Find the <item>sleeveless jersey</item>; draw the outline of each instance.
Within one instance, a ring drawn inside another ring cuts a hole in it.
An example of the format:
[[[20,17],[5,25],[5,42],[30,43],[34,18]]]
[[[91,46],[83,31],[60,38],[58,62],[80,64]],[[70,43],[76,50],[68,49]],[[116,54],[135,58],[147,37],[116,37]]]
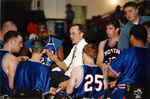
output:
[[[6,55],[10,54],[10,52],[6,50],[0,49],[0,74],[1,72],[0,84],[1,84],[3,88],[7,90],[9,95],[13,94],[12,93],[12,91],[9,87],[8,78],[8,74],[4,66],[4,59]]]
[[[114,43],[114,45],[110,47],[109,44],[109,39],[107,39],[104,45],[104,63],[108,62],[109,64],[112,60],[116,59],[116,57],[120,54],[120,50],[117,49],[118,42],[117,41],[115,45]]]
[[[62,43],[62,41],[52,37],[48,37],[50,38],[45,42],[46,47],[45,45],[45,49],[51,49],[54,54],[57,52]],[[50,66],[52,63],[50,59],[49,60],[49,56],[48,58],[46,54],[44,54],[41,60],[43,62],[41,63],[47,66]],[[31,45],[31,43],[34,39],[38,39],[38,37],[37,37],[30,39],[27,41],[25,43],[26,48],[30,51],[29,49]]]
[[[83,75],[82,75],[80,83],[76,86],[75,87],[74,92],[73,90],[73,95],[72,97],[78,96],[87,97],[89,98],[96,93],[104,89],[103,78],[104,80],[103,72],[100,67],[96,66],[83,65],[81,66],[82,72]]]
[[[27,60],[29,61],[24,61],[19,63],[17,66],[15,75],[14,80],[14,87],[18,88],[16,89],[27,90],[34,90],[40,87],[40,91],[42,95],[45,95],[49,93],[50,85],[50,79],[51,71],[49,67],[45,66],[40,62],[39,62],[32,60]]]
[[[150,72],[149,74],[150,68],[150,49],[148,48],[142,47],[138,47],[136,46],[122,52],[115,60],[111,62],[109,67],[111,71],[115,74],[119,72],[121,72],[120,75],[117,80],[117,84],[124,84],[128,81],[132,83],[147,83],[148,81],[149,76],[150,78]]]
[[[4,40],[3,42],[0,38],[0,49],[2,49],[4,45]]]

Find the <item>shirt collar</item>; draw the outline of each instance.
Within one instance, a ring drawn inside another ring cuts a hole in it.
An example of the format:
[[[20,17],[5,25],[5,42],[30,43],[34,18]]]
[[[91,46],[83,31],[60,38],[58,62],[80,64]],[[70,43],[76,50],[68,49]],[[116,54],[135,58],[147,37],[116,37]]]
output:
[[[83,39],[76,45],[77,49],[80,48],[81,48],[81,45],[82,47],[84,43],[86,43],[85,39]]]

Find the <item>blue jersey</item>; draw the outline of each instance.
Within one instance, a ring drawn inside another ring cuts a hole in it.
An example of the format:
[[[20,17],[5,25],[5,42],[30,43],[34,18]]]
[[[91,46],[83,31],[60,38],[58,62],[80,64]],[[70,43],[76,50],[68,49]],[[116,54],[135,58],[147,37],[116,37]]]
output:
[[[117,96],[121,97],[118,99],[122,99],[122,98],[124,94],[125,85],[127,81],[131,82],[132,83],[140,83],[144,84],[148,83],[148,79],[150,78],[150,72],[149,74],[150,68],[150,49],[143,47],[133,47],[129,49],[128,50],[124,50],[117,58],[110,63],[109,69],[115,74],[119,72],[120,72],[120,75],[117,80],[117,84],[115,88],[115,91],[117,91],[112,94],[112,97],[115,97],[111,99],[116,99]]]
[[[10,54],[10,52],[6,50],[0,49],[0,72],[1,74],[0,83],[3,87],[4,88],[7,90],[9,95],[13,94],[12,93],[12,91],[9,86],[8,79],[8,71],[5,69],[4,64],[4,59],[6,55]]]
[[[104,78],[102,69],[100,67],[96,66],[83,65],[81,66],[82,72],[83,75],[82,75],[80,83],[76,86],[75,87],[74,92],[73,90],[73,95],[72,97],[78,96],[87,97],[89,98],[96,93],[104,89],[104,85],[103,82]]]
[[[120,54],[120,50],[117,49],[118,42],[116,42],[113,46],[109,46],[109,39],[107,39],[104,45],[104,64],[107,60],[108,63],[112,62],[110,61],[116,59],[116,57]]]
[[[19,63],[17,66],[15,75],[14,80],[14,87],[18,88],[16,89],[27,90],[32,90],[36,89],[40,87],[41,94],[44,95],[48,94],[49,93],[50,85],[50,79],[51,71],[49,67],[45,66],[41,63],[36,61],[30,60],[26,61],[24,61]]]
[[[3,42],[0,38],[0,49],[2,49],[4,45],[4,40]]]
[[[62,43],[62,41],[52,37],[48,37],[50,38],[45,42],[46,47],[45,45],[46,50],[47,49],[51,49],[54,55],[56,52],[57,52]],[[49,57],[46,56],[48,55],[44,54],[42,58],[42,60],[41,60],[44,65],[49,66],[52,64],[51,59],[50,61]],[[25,43],[26,48],[30,51],[29,48],[31,47],[31,43],[33,40],[39,38],[37,37],[30,39],[27,41]]]

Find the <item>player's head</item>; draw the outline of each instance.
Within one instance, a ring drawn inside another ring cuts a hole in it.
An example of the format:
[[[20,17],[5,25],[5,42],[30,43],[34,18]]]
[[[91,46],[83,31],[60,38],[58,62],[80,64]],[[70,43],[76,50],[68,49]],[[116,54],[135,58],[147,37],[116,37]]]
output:
[[[37,34],[39,37],[39,38],[43,40],[47,39],[47,35],[48,31],[46,23],[42,23],[42,22],[38,24],[37,27]]]
[[[145,27],[143,26],[145,25],[136,25],[132,27],[130,31],[130,42],[131,46],[134,46],[134,41],[136,41],[134,40],[139,41],[145,44],[145,43],[147,39],[147,31]]]
[[[9,31],[5,34],[4,39],[4,46],[8,44],[11,49],[12,52],[17,53],[20,51],[21,47],[23,47],[23,41],[22,34],[19,32],[13,31]]]
[[[45,44],[44,41],[43,41],[40,39],[36,39],[31,42],[31,47],[32,53],[42,53],[45,48]]]
[[[9,31],[12,30],[13,31],[17,31],[17,26],[15,25],[16,24],[11,21],[7,21],[3,23],[1,33],[2,33],[1,36],[3,36],[1,39],[3,40],[5,38],[3,38],[5,34]]]
[[[150,45],[150,21],[147,21],[142,24],[146,27],[147,31],[147,40]]]
[[[125,15],[127,19],[127,20],[133,23],[137,23],[139,18],[138,11],[139,11],[138,8],[137,4],[134,2],[127,2],[123,7],[124,13],[125,11]]]
[[[114,37],[116,34],[119,36],[118,34],[120,30],[119,26],[120,27],[119,21],[116,19],[109,19],[111,20],[107,20],[106,23],[106,29],[107,37],[110,38]]]
[[[84,46],[83,50],[83,54],[85,54],[89,57],[94,60],[96,58],[97,54],[97,49],[96,45],[92,44],[88,44]],[[83,60],[84,62],[84,58],[83,56]]]
[[[72,41],[72,44],[78,44],[84,37],[85,29],[83,25],[79,24],[76,24],[72,26],[70,30],[70,37]]]

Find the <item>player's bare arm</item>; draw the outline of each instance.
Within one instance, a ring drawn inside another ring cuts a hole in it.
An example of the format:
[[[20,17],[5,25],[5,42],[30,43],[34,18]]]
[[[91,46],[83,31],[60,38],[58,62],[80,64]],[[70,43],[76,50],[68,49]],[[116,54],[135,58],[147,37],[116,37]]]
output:
[[[75,86],[78,84],[81,78],[81,67],[76,67],[72,70],[71,75],[71,79],[70,77],[69,82],[66,90],[67,94],[72,94],[73,91]]]
[[[114,78],[118,78],[120,74],[120,72],[116,74],[115,74],[109,69],[108,68],[107,75]]]
[[[102,40],[99,44],[98,49],[98,53],[97,57],[96,64],[103,69],[107,69],[106,70],[108,69],[108,64],[107,66],[104,62],[103,64],[104,58],[104,49],[103,48],[106,41],[105,39],[103,42]]]
[[[13,81],[15,73],[16,68],[18,63],[19,63],[17,57],[13,56],[15,55],[10,54],[6,56],[4,60],[4,66],[6,67],[4,68],[8,70],[8,78],[9,86],[12,90],[13,88]]]

